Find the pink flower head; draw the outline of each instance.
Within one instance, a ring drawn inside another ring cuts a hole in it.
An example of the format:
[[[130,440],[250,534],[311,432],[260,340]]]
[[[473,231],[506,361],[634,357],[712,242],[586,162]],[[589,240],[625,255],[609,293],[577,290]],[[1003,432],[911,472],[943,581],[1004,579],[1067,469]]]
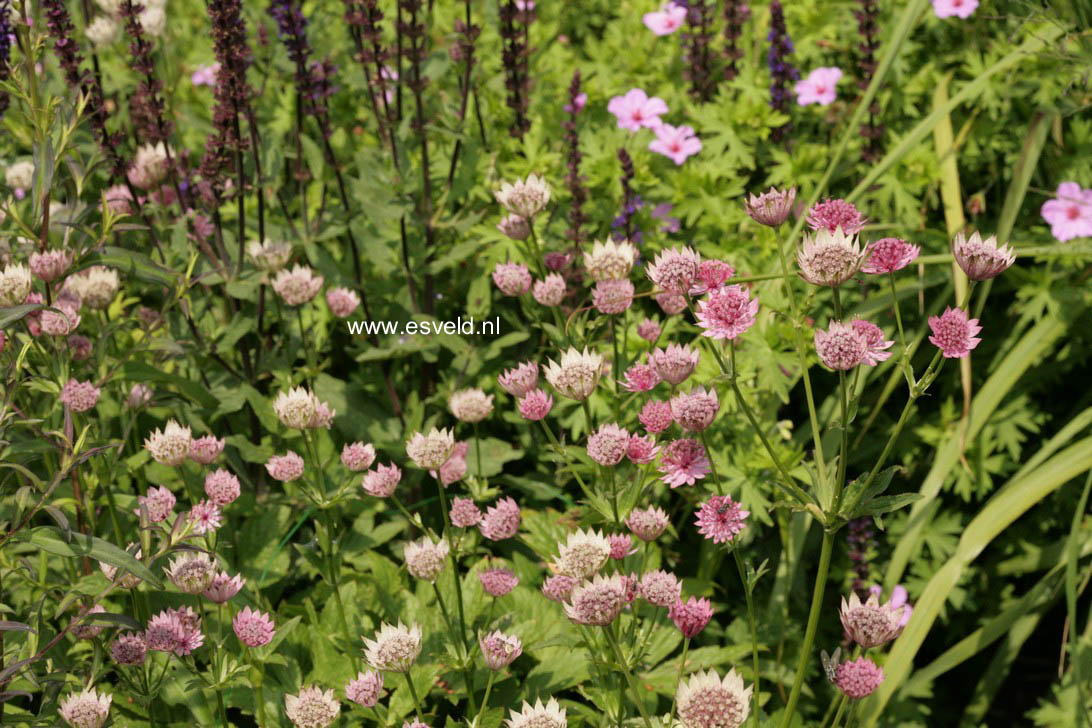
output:
[[[971,15],[979,5],[979,0],[931,0],[936,17],[943,19],[954,16],[965,19]]]
[[[468,471],[466,456],[468,444],[465,440],[456,444],[456,448],[448,459],[440,468],[438,472],[434,477],[438,477],[442,484],[446,487],[460,480],[465,477]]]
[[[639,337],[649,342],[654,342],[658,339],[662,332],[662,328],[656,321],[646,318],[639,323],[636,330]]]
[[[530,421],[539,421],[545,418],[551,410],[553,403],[553,397],[540,389],[536,389],[520,399],[518,405],[521,416]]]
[[[360,304],[360,299],[357,293],[345,287],[336,287],[328,290],[326,294],[326,299],[328,306],[335,317],[341,318],[345,318],[351,315],[357,308]]]
[[[493,541],[503,540],[515,536],[519,529],[521,519],[519,505],[510,497],[505,497],[497,501],[495,505],[488,507],[479,526],[479,530],[484,537]]]
[[[711,619],[713,612],[710,601],[704,598],[696,598],[692,596],[685,603],[679,598],[669,609],[669,616],[685,638],[692,638],[698,635],[705,627]]]
[[[704,430],[711,424],[719,409],[719,402],[715,389],[706,389],[702,386],[698,386],[689,393],[680,393],[673,397],[670,402],[673,419],[685,430],[692,432],[700,432]]]
[[[713,496],[699,508],[696,521],[699,528],[699,533],[716,544],[732,541],[734,536],[743,530],[746,520],[750,513],[741,509],[740,504],[734,501],[728,496]]]
[[[132,193],[126,185],[116,185],[106,189],[103,193],[103,197],[107,208],[116,215],[126,215],[131,213],[131,203],[133,199]]]
[[[111,646],[110,650],[112,659],[119,664],[126,665],[139,665],[144,664],[147,648],[143,635],[130,632],[124,634],[119,634]]]
[[[560,305],[564,298],[566,291],[565,279],[559,273],[550,273],[542,280],[534,283],[532,294],[536,302],[544,306],[553,307]]]
[[[160,612],[149,620],[144,633],[144,638],[147,649],[166,652],[173,652],[184,639],[186,631],[182,623],[174,610],[169,609]]]
[[[525,240],[530,234],[530,226],[527,220],[521,216],[515,214],[511,214],[501,219],[496,227],[500,232],[511,239],[519,241]]]
[[[642,89],[634,88],[622,96],[613,97],[608,103],[607,110],[618,118],[618,127],[632,131],[639,131],[642,127],[653,128],[660,124],[659,116],[669,111],[666,103],[659,97],[649,97]]]
[[[756,196],[751,193],[745,203],[745,209],[750,217],[761,224],[775,228],[780,227],[788,218],[792,211],[796,193],[796,188],[791,188],[782,191],[772,187],[768,191]]]
[[[646,509],[635,509],[631,511],[625,522],[632,532],[640,539],[645,542],[650,542],[658,538],[665,530],[669,522],[667,514],[659,507],[650,506]]]
[[[981,339],[975,336],[982,330],[978,323],[978,319],[969,319],[967,313],[962,309],[948,307],[940,317],[933,316],[928,319],[928,323],[932,332],[929,341],[939,348],[945,358],[962,358],[966,356],[980,343]]]
[[[657,254],[653,262],[647,266],[646,271],[648,276],[658,288],[664,292],[682,295],[688,293],[698,275],[701,259],[699,254],[689,247],[668,249]]]
[[[576,578],[561,574],[556,574],[548,577],[544,582],[542,586],[542,591],[545,596],[555,602],[565,602],[579,581]]]
[[[482,518],[482,514],[480,510],[473,500],[469,498],[456,497],[452,502],[449,516],[453,526],[460,528],[468,528],[478,525]]]
[[[667,156],[678,166],[683,164],[689,156],[696,154],[702,149],[702,144],[691,126],[684,125],[677,127],[663,123],[654,128],[656,138],[649,145],[648,150]]]
[[[549,270],[554,271],[559,271],[567,267],[572,259],[571,252],[552,251],[544,254],[543,259],[544,263]]]
[[[710,463],[704,448],[701,443],[693,439],[687,438],[674,441],[665,448],[660,460],[659,471],[664,474],[662,480],[673,488],[685,485],[693,485],[697,480],[705,477],[710,471]]]
[[[240,575],[230,576],[227,572],[221,571],[215,575],[210,585],[202,594],[211,601],[218,604],[224,604],[236,595],[244,585],[245,581]]]
[[[659,11],[651,12],[644,14],[642,19],[645,26],[657,36],[670,35],[680,28],[687,18],[687,8],[670,2],[661,7]]]
[[[563,108],[564,111],[571,114],[578,113],[583,110],[587,102],[588,97],[586,93],[580,93],[575,97],[571,103],[567,103]]]
[[[217,74],[221,68],[219,62],[208,65],[200,65],[191,75],[191,84],[194,86],[209,86],[211,87],[216,85]]]
[[[479,644],[487,667],[492,670],[499,670],[507,666],[522,654],[522,644],[520,639],[512,635],[506,635],[499,631],[494,631],[479,638]]]
[[[893,588],[888,604],[892,608],[902,608],[902,614],[899,620],[899,627],[905,627],[909,620],[913,611],[912,605],[908,601],[908,594],[907,590],[903,585],[899,584]],[[883,588],[879,585],[871,585],[868,592],[878,598],[882,595]]]
[[[831,369],[838,371],[849,370],[865,361],[869,353],[868,341],[863,333],[854,327],[831,319],[827,332],[817,328],[814,334],[814,342],[817,353],[822,363]]]
[[[661,381],[660,377],[652,366],[638,363],[631,366],[625,373],[625,381],[622,386],[626,390],[630,392],[639,392],[650,391]]]
[[[52,283],[65,273],[71,264],[72,256],[68,250],[48,250],[44,252],[33,252],[29,259],[29,266],[32,273],[41,280],[47,283]]]
[[[221,526],[222,520],[221,508],[210,500],[203,500],[193,506],[189,512],[187,519],[192,525],[193,534],[203,535],[214,532]]]
[[[626,455],[634,464],[646,464],[652,462],[659,452],[659,448],[656,444],[654,437],[650,435],[642,437],[634,433],[629,439],[626,450]]]
[[[495,284],[505,295],[518,297],[526,293],[532,287],[532,276],[525,265],[516,263],[500,263],[495,267],[492,277]]]
[[[68,347],[71,349],[74,360],[79,361],[85,360],[90,356],[92,348],[92,344],[89,338],[79,335],[72,335],[67,338]],[[2,342],[0,342],[0,350],[2,350]]]
[[[696,279],[689,292],[690,296],[696,296],[720,289],[724,284],[735,272],[734,268],[726,262],[714,259],[704,259],[699,265]]]
[[[285,455],[273,456],[266,464],[266,469],[270,476],[279,481],[288,482],[296,480],[303,474],[304,464],[302,457],[292,451],[288,451]]]
[[[665,292],[654,295],[655,300],[657,304],[666,315],[675,315],[687,309],[687,297],[679,293],[669,293]]]
[[[203,465],[207,465],[212,463],[218,458],[224,449],[225,443],[224,439],[219,439],[211,435],[208,435],[200,438],[191,440],[189,454],[189,458],[194,461]]]
[[[828,199],[816,204],[809,209],[806,214],[806,222],[813,231],[825,230],[834,233],[839,227],[845,235],[853,235],[859,232],[867,222],[853,204],[841,199]]]
[[[898,238],[883,238],[869,244],[866,249],[866,259],[860,270],[866,273],[873,274],[884,274],[891,273],[904,268],[917,258],[920,253],[920,247]]]
[[[375,707],[382,692],[383,684],[383,674],[377,670],[366,672],[359,672],[356,678],[347,685],[345,690],[346,696],[349,700],[364,707]]]
[[[539,372],[538,363],[531,361],[526,361],[514,368],[504,371],[498,378],[498,382],[505,391],[516,397],[522,397],[535,390],[538,386]]]
[[[41,331],[51,336],[67,336],[76,330],[81,320],[79,313],[79,301],[70,299],[66,300],[59,299],[53,306],[59,311],[44,310],[40,311],[40,323]]]
[[[862,656],[852,662],[848,660],[838,665],[836,669],[834,682],[837,687],[850,698],[857,699],[862,699],[873,693],[884,680],[884,671],[868,658]],[[976,2],[976,0],[963,0],[967,2]],[[938,0],[933,0],[935,5]],[[948,0],[954,2],[958,0]]]
[[[739,285],[730,285],[715,290],[706,298],[700,301],[695,315],[699,326],[704,329],[701,335],[718,340],[736,338],[754,325],[759,305],[757,299],[752,299],[748,290]]]
[[[681,584],[675,575],[666,571],[661,570],[644,573],[637,586],[638,594],[649,603],[656,606],[670,608],[680,600],[681,592]]]
[[[666,348],[657,348],[648,355],[650,363],[660,377],[671,384],[677,386],[686,380],[698,365],[701,356],[697,349],[691,349],[689,345],[670,344]]]
[[[888,351],[894,344],[894,340],[886,340],[881,328],[870,322],[858,318],[851,322],[851,327],[864,337],[867,345],[866,352],[863,359],[863,363],[875,366],[891,357],[892,353]]]
[[[253,610],[249,606],[245,608],[236,614],[233,620],[233,629],[240,642],[248,647],[254,648],[263,646],[271,642],[275,631],[275,622],[268,614]]]
[[[836,99],[836,85],[843,75],[842,69],[835,67],[821,67],[815,69],[804,79],[796,83],[794,89],[797,95],[797,103],[802,106],[816,103],[822,106],[828,105]]]
[[[359,472],[367,470],[372,464],[376,457],[376,452],[374,447],[371,443],[366,444],[361,441],[344,445],[340,458],[343,465],[349,470],[353,472]]]
[[[100,395],[100,389],[96,387],[90,382],[80,382],[71,377],[63,387],[59,398],[60,402],[75,412],[84,412],[90,410],[96,405]]]
[[[673,422],[672,410],[669,403],[657,400],[648,400],[637,417],[649,434],[657,434],[667,429]]]
[[[607,280],[599,281],[593,290],[593,304],[600,313],[610,315],[622,313],[630,307],[633,301],[634,289],[633,283],[627,279]]]
[[[1042,217],[1051,225],[1051,233],[1059,242],[1065,242],[1073,238],[1092,236],[1092,194],[1083,190],[1076,182],[1063,182],[1058,186],[1055,198],[1044,203],[1041,208]],[[31,263],[33,269],[33,257]]]
[[[615,423],[609,423],[603,425],[588,438],[587,449],[588,455],[596,462],[604,466],[615,466],[625,457],[630,437],[630,433]]]
[[[627,534],[612,534],[607,537],[610,544],[610,558],[616,560],[622,560],[627,556],[635,552],[632,542],[632,537]]]
[[[961,232],[956,234],[951,245],[953,255],[958,265],[970,279],[980,281],[993,278],[1009,268],[1015,261],[1015,253],[1010,245],[999,245],[996,236],[990,236],[985,239],[976,231],[968,238]]]
[[[225,506],[231,503],[239,497],[241,490],[238,478],[228,471],[221,468],[206,475],[204,487],[205,492],[211,502],[220,506]]]
[[[518,584],[519,580],[515,573],[508,569],[504,568],[494,568],[479,572],[479,580],[484,590],[493,597],[501,597],[512,591]]]
[[[138,496],[138,505],[146,509],[149,523],[158,523],[166,520],[170,515],[176,503],[176,497],[164,486],[148,489],[146,496]],[[139,516],[141,511],[139,506],[134,512]]]
[[[567,616],[575,623],[593,626],[605,626],[611,624],[621,612],[626,603],[630,587],[627,577],[617,574],[609,576],[598,574],[592,579],[586,580],[575,587],[569,595],[569,603],[564,605]]]
[[[271,284],[275,292],[290,306],[299,306],[313,299],[322,287],[324,280],[323,276],[315,274],[311,267],[296,264],[291,270],[284,268],[277,273]]]
[[[401,478],[401,470],[395,464],[385,465],[380,464],[374,469],[364,474],[362,481],[362,488],[371,495],[385,498],[393,494]]]

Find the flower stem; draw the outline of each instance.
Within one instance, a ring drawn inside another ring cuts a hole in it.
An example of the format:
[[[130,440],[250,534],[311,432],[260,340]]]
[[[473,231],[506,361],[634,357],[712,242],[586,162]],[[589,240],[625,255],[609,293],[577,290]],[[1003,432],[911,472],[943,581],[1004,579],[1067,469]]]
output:
[[[748,580],[745,567],[738,546],[732,550],[743,587],[745,591],[752,645],[752,653],[754,677],[753,684],[753,714],[755,728],[759,727],[760,685],[760,679],[757,634],[757,630],[751,585]]]
[[[813,593],[810,611],[796,672],[780,728],[788,728],[792,721],[811,654],[822,606],[833,546],[834,534],[829,531],[824,531],[819,563]]]
[[[462,644],[464,664],[463,672],[467,684],[468,698],[471,708],[471,712],[476,712],[473,681],[473,673],[469,663],[470,649],[466,634],[466,625],[464,604],[461,581],[458,568],[457,547],[452,535],[453,531],[450,521],[448,501],[443,483],[437,478],[437,483],[444,522],[444,532],[449,548],[449,557],[451,562],[453,578],[457,600],[459,637]],[[436,591],[438,599],[440,593],[437,587]]]
[[[651,723],[647,713],[635,680],[629,667],[624,658],[620,647],[614,634],[613,628],[613,624],[603,628],[615,653],[616,657],[629,685],[645,726],[645,728],[651,728]]]
[[[668,726],[673,725],[677,704],[678,687],[681,682],[683,674],[690,641],[690,638],[684,636],[683,649],[679,661],[675,684],[675,689],[672,694],[672,704],[668,722]]]
[[[422,718],[423,710],[422,712],[420,701],[410,674],[409,670],[406,670],[403,674],[405,678],[414,703],[417,717],[419,721],[423,722]]]

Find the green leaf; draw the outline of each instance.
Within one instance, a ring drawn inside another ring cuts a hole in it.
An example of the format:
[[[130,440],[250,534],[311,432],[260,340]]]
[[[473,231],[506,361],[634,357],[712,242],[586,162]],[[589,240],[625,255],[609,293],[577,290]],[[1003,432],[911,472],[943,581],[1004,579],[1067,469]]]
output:
[[[111,267],[116,269],[126,277],[133,277],[148,282],[172,288],[176,283],[178,274],[155,263],[146,255],[132,250],[111,246],[107,246],[102,249],[94,252],[82,260],[80,266],[71,272],[77,272],[95,265],[102,265]]]
[[[105,540],[84,534],[71,534],[71,539],[66,541],[61,530],[52,526],[42,526],[18,533],[18,539],[36,546],[45,552],[61,556],[76,557],[86,556],[122,569],[148,582],[160,590],[164,587],[159,577],[132,555]]]
[[[210,409],[218,407],[218,401],[210,392],[197,381],[166,372],[144,363],[131,361],[124,364],[122,368],[123,377],[133,382],[156,382],[173,386],[182,394],[194,402]]]
[[[34,311],[47,308],[42,304],[22,304],[0,308],[0,330],[8,329],[14,324],[21,320]]]

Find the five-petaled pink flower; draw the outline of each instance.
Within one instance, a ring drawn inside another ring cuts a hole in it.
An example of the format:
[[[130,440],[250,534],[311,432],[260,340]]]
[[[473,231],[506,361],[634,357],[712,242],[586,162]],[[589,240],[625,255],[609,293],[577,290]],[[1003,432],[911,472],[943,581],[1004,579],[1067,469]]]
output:
[[[979,0],[932,0],[934,11],[938,18],[946,18],[954,16],[965,19],[971,15],[979,5]]]
[[[677,127],[665,123],[661,123],[653,129],[657,138],[648,144],[650,150],[668,157],[678,165],[682,164],[687,158],[699,152],[702,148],[701,141],[695,135],[693,128],[685,125]]]
[[[642,19],[645,26],[657,36],[662,36],[671,34],[678,30],[685,21],[687,16],[687,8],[670,2],[657,11],[644,14]]]
[[[815,69],[804,79],[796,83],[794,89],[797,95],[797,103],[802,106],[816,103],[822,106],[828,105],[836,99],[836,85],[843,75],[842,69],[835,67],[821,67]]]
[[[1073,238],[1092,236],[1092,190],[1083,190],[1076,182],[1063,182],[1057,187],[1056,198],[1043,203],[1041,210],[1042,217],[1051,225],[1051,233],[1059,242],[1065,242]]]
[[[668,111],[666,103],[659,97],[649,97],[642,89],[636,88],[629,91],[623,96],[613,97],[608,103],[608,111],[617,117],[619,128],[627,129],[631,131],[639,131],[642,127],[653,128],[660,125],[660,116]]]

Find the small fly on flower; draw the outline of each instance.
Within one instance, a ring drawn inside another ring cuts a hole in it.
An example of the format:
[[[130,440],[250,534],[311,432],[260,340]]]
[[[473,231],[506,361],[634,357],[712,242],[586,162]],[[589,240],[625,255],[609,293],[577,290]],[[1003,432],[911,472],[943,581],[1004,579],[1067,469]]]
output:
[[[835,682],[837,674],[837,667],[840,656],[841,648],[836,648],[832,656],[828,654],[825,650],[821,651],[821,659],[824,671],[828,680],[832,683]]]
[[[731,498],[725,497],[723,501],[717,510],[717,515],[722,515],[731,507],[732,503]]]

